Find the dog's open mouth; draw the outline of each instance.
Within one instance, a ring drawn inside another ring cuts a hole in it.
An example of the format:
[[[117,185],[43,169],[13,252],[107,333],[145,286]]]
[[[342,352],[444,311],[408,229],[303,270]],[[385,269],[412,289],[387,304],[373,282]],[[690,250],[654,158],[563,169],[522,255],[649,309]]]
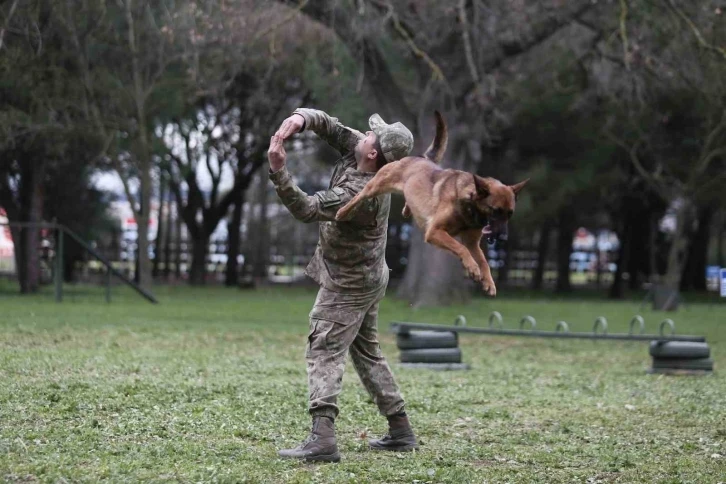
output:
[[[488,224],[482,228],[482,235],[487,238],[488,243],[491,244],[498,240],[502,241],[506,241],[508,238],[506,231],[502,233],[503,232],[495,232],[491,225]]]
[[[487,238],[486,239],[488,244],[492,244],[495,242],[497,238],[492,229],[491,225],[488,224],[482,228],[482,235]]]

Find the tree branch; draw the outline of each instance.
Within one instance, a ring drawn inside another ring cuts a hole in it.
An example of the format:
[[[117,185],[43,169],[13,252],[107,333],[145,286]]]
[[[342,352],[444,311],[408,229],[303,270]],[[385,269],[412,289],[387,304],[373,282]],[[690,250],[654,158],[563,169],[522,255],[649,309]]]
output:
[[[396,31],[406,43],[412,52],[426,63],[432,72],[433,81],[439,81],[448,85],[448,82],[441,69],[431,57],[417,45],[410,34],[402,25],[397,14],[396,15],[393,4],[388,0],[384,3],[378,0],[370,0],[375,4],[382,8],[386,8],[388,12],[386,18],[392,22],[393,26]]]
[[[332,5],[336,22],[330,23],[330,13],[327,8],[331,5],[327,2],[316,1],[307,3],[302,12],[313,20],[331,29],[344,43],[352,54],[359,48],[362,54],[366,79],[377,102],[379,111],[382,115],[395,117],[408,126],[415,126],[416,115],[407,104],[399,83],[395,80],[383,55],[373,39],[366,38],[360,39],[360,33],[355,30],[351,19],[355,17],[347,10],[339,5],[345,2],[336,2]],[[288,5],[298,5],[291,0],[277,0],[281,3]]]
[[[640,147],[643,142],[643,138],[638,139],[632,146],[630,146],[622,140],[617,137],[606,127],[603,131],[605,136],[627,153],[631,162],[638,173],[665,202],[670,202],[671,198],[669,195],[668,190],[659,183],[654,175],[648,172],[642,164],[637,153]]]
[[[519,56],[545,42],[561,30],[575,21],[580,21],[578,19],[597,4],[593,2],[586,2],[565,19],[561,21],[556,20],[548,22],[528,41],[520,43],[515,46],[503,50],[501,54],[485,63],[481,67],[480,71],[486,73],[496,69],[506,60]],[[472,83],[464,90],[461,99],[466,99],[476,90],[477,85]]]
[[[180,172],[180,176],[187,183],[188,189],[186,204],[182,199],[178,200],[184,220],[190,232],[198,230],[195,215],[198,208],[203,207],[203,197],[196,182],[196,164],[193,160],[190,144],[190,133],[182,131],[180,122],[178,131],[184,140],[187,160],[183,161],[180,157],[172,152],[171,149],[167,149],[167,153],[176,164]],[[182,182],[174,177],[174,185],[180,186]]]
[[[709,191],[713,187],[717,187],[722,184],[726,182],[726,174],[720,174],[722,175],[716,176],[709,180],[704,183],[699,188],[699,195],[701,192],[705,193]]]
[[[459,17],[462,27],[462,41],[463,41],[466,59],[472,79],[478,85],[480,79],[473,56],[473,52],[471,44],[466,9],[466,4],[467,0],[460,0],[458,5]]]
[[[121,180],[124,191],[135,218],[137,222],[140,217],[141,213],[141,209],[136,204],[130,189],[128,182],[127,174],[124,171],[118,156],[113,157],[115,169]]]
[[[627,0],[620,0],[620,6],[621,8],[619,20],[619,26],[620,34],[622,42],[623,54],[623,58],[626,70],[630,72],[630,59],[628,43],[627,30],[626,19],[627,21],[628,9]]]
[[[205,204],[205,208],[209,208],[214,206],[217,194],[218,184],[218,180],[215,175],[215,173],[211,164],[211,149],[212,148],[208,147],[204,150],[205,164],[212,180],[212,188],[208,205]]]
[[[186,178],[189,171],[196,172],[196,161],[195,157],[192,152],[190,144],[191,131],[184,132],[180,123],[179,128],[179,132],[184,140],[185,153],[186,157],[186,162],[183,166],[184,170],[181,175]]]
[[[696,175],[701,175],[705,173],[708,167],[713,160],[719,157],[726,155],[726,147],[721,147],[710,152],[702,159],[697,170]]]
[[[249,169],[243,171],[241,170],[237,173],[233,187],[220,200],[213,213],[210,211],[209,225],[215,228],[217,224],[226,213],[234,201],[235,193],[240,190],[244,191],[248,188],[254,174],[257,169],[264,164],[264,147],[260,146],[250,155]]]
[[[91,76],[88,58],[84,43],[82,43],[72,18],[70,8],[71,2],[67,3],[69,17],[66,26],[70,32],[73,45],[76,49],[76,53],[79,59],[78,65],[82,73],[83,85],[83,106],[85,115],[95,123],[96,127],[101,133],[103,137],[107,137],[106,128],[103,118],[100,114],[97,103],[94,88],[94,84]]]
[[[706,138],[701,154],[699,163],[694,173],[694,178],[704,173],[707,169],[711,161],[726,151],[726,148],[720,148],[713,150],[710,150],[714,142],[726,127],[726,109],[724,109],[722,113],[721,118],[717,125],[711,131]]]
[[[700,45],[708,50],[714,51],[722,56],[726,61],[726,48],[714,46],[708,43],[692,20],[681,10],[675,4],[674,0],[667,0],[668,4],[675,14],[689,26]]]
[[[253,43],[259,40],[269,34],[277,30],[285,24],[292,20],[296,15],[302,11],[304,7],[308,4],[309,0],[300,0],[298,6],[289,14],[277,23],[272,25],[266,29],[259,33],[253,37],[252,42]]]
[[[11,6],[7,17],[5,21],[5,25],[0,30],[0,51],[3,47],[4,39],[5,30],[6,31],[14,14],[16,8],[19,0],[14,0]]]

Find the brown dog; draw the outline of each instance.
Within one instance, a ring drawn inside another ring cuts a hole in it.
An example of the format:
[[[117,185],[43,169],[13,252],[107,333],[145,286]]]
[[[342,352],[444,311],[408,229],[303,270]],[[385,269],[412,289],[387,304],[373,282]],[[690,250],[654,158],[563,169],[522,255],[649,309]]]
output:
[[[448,138],[446,125],[441,115],[437,110],[436,115],[436,136],[423,157],[410,156],[383,166],[366,185],[363,190],[337,212],[335,220],[346,220],[363,200],[387,193],[402,193],[407,201],[403,211],[404,216],[412,214],[416,223],[423,232],[426,242],[450,251],[459,257],[471,278],[481,283],[486,294],[496,296],[496,288],[487,262],[480,245],[482,236],[507,240],[507,222],[514,212],[517,194],[529,180],[510,186],[492,178],[485,178],[459,170],[443,169],[438,165],[446,149]],[[455,236],[460,236],[462,242],[456,241]]]

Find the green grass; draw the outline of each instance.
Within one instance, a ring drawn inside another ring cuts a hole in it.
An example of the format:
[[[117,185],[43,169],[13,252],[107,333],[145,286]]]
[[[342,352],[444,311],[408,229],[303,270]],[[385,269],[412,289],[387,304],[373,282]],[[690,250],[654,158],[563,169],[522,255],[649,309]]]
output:
[[[674,482],[713,483],[726,480],[726,326],[724,304],[691,303],[673,316],[679,333],[704,334],[711,345],[717,371],[706,377],[648,376],[647,343],[575,341],[464,335],[461,339],[464,358],[473,368],[465,373],[406,370],[397,366],[398,353],[387,326],[393,319],[448,324],[461,312],[471,325],[486,325],[486,316],[495,309],[503,313],[507,327],[516,327],[522,314],[534,314],[541,329],[551,329],[562,318],[576,331],[589,331],[596,316],[607,316],[611,332],[624,331],[641,301],[570,300],[532,293],[509,299],[506,291],[494,300],[479,299],[466,306],[415,310],[391,297],[383,302],[380,317],[382,344],[406,398],[411,419],[423,445],[417,454],[384,454],[367,451],[363,435],[379,435],[385,428],[349,363],[340,404],[342,410],[337,426],[343,461],[336,465],[313,465],[277,459],[276,449],[294,445],[308,432],[304,352],[307,318],[315,293],[301,288],[251,291],[177,288],[156,288],[161,304],[151,305],[124,290],[114,289],[114,303],[106,304],[100,291],[69,291],[66,304],[56,305],[48,294],[24,298],[0,292],[0,480],[15,482],[177,481],[190,482]],[[642,313],[650,333],[666,315],[647,310]]]

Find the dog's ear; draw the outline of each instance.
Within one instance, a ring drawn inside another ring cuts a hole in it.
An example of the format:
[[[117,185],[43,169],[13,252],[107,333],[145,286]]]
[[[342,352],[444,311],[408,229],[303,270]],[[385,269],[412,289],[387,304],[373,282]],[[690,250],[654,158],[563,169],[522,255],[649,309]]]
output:
[[[475,195],[477,199],[482,199],[487,197],[490,193],[489,186],[488,182],[484,178],[474,175]]]
[[[528,183],[529,179],[530,178],[527,179],[514,185],[509,186],[513,191],[515,195],[516,196],[521,189]]]

